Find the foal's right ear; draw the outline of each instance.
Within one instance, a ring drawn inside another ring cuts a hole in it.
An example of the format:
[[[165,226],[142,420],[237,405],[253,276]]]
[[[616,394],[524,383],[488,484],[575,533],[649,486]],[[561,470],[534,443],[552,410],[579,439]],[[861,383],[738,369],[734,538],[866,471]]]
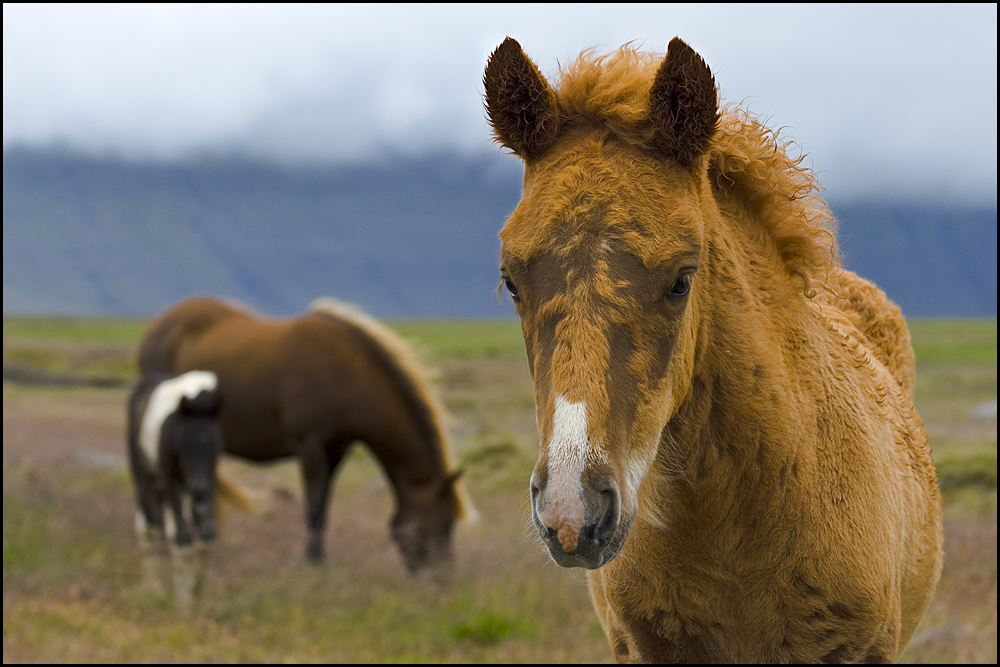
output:
[[[525,55],[517,41],[508,36],[489,58],[484,77],[484,85],[486,93],[485,106],[496,140],[527,162],[537,160],[555,140],[558,122],[558,110],[555,94],[532,61]]]

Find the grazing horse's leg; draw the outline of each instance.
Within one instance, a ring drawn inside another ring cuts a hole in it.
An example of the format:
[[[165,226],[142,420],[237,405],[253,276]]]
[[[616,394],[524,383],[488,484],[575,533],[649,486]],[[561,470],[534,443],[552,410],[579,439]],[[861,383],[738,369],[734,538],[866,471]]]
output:
[[[308,558],[314,562],[320,562],[323,558],[323,538],[332,477],[346,450],[346,446],[339,445],[330,445],[317,436],[309,435],[304,440],[299,450],[299,457],[306,497],[306,519],[309,532],[306,553]]]

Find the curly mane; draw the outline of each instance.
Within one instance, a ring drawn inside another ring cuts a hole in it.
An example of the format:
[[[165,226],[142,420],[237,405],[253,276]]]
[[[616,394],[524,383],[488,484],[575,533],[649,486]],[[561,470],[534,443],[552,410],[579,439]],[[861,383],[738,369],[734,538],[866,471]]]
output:
[[[792,157],[787,153],[793,142],[784,140],[758,118],[734,103],[723,108],[717,130],[707,150],[709,177],[723,213],[742,222],[772,243],[790,275],[801,278],[808,297],[814,296],[813,284],[826,284],[829,275],[840,267],[840,256],[835,236],[837,225],[835,218],[818,194],[821,187],[814,173],[802,164],[805,156]],[[627,44],[616,52],[598,56],[592,49],[585,51],[566,68],[560,68],[555,90],[561,126],[588,125],[604,128],[621,141],[643,150],[650,150],[654,130],[648,112],[650,90],[658,67],[663,61],[663,54],[639,51]]]

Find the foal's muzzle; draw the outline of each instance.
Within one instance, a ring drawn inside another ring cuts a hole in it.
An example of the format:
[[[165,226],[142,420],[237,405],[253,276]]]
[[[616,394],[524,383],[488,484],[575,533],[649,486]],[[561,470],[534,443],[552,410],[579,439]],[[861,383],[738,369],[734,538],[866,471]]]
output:
[[[562,524],[551,516],[542,517],[550,500],[544,485],[533,483],[531,487],[532,509],[532,518],[554,561],[560,566],[598,569],[615,557],[620,549],[628,530],[621,523],[621,508],[620,497],[616,489],[610,486],[597,491],[584,490],[580,495],[585,511],[583,523],[579,530]]]

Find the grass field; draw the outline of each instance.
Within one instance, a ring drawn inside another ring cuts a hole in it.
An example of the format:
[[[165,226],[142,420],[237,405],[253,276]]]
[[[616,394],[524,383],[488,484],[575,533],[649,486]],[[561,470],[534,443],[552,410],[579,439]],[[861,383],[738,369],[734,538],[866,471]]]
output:
[[[226,471],[260,498],[261,516],[231,512],[209,563],[209,578],[191,616],[178,615],[166,598],[149,596],[138,584],[140,571],[131,525],[135,506],[124,460],[124,409],[127,384],[135,375],[134,355],[145,321],[48,318],[4,318],[3,471],[4,662],[610,662],[611,655],[590,603],[582,574],[553,566],[533,535],[527,516],[527,480],[537,452],[532,391],[517,322],[393,322],[392,326],[415,344],[436,374],[436,384],[451,415],[452,444],[482,521],[457,528],[455,572],[445,589],[414,581],[405,572],[387,531],[393,499],[379,469],[363,448],[354,449],[336,481],[326,544],[328,560],[318,568],[302,561],[305,533],[297,468],[288,463],[260,467],[226,460]],[[918,360],[917,407],[927,426],[944,491],[946,516],[946,565],[937,595],[902,660],[909,662],[996,662],[996,418],[976,412],[983,403],[996,400],[996,322],[915,321],[910,324]]]

